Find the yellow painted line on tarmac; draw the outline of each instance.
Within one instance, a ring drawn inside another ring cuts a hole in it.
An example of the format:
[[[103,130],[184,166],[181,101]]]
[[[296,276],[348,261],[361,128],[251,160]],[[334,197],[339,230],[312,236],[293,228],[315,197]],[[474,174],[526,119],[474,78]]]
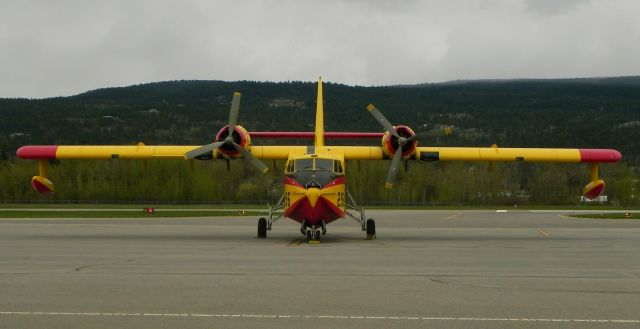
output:
[[[281,243],[273,244],[274,247],[283,247],[298,246],[303,242],[305,241],[305,238],[303,237],[299,238],[298,238],[288,243]]]
[[[448,220],[453,219],[463,214],[461,213],[457,213],[455,214],[454,214],[445,218]]]
[[[538,232],[546,237],[551,237],[552,235],[552,234],[548,232],[543,229],[539,229]]]
[[[288,244],[287,246],[298,246],[303,242],[305,241],[305,237],[301,237],[297,239]]]

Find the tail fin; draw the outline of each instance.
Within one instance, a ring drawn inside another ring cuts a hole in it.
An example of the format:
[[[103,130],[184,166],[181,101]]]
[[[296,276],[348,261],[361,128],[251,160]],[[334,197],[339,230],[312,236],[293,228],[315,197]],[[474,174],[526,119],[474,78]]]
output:
[[[323,109],[323,100],[322,81],[321,76],[318,81],[317,99],[315,129],[315,144],[314,142],[315,147],[324,146],[324,132]]]

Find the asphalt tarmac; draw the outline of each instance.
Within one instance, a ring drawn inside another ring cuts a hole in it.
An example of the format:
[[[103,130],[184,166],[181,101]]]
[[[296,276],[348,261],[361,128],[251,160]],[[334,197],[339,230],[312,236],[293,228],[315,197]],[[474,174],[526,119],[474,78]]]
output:
[[[0,328],[417,328],[640,328],[640,220],[569,219],[560,211],[537,212],[521,211],[502,213],[487,211],[369,211],[368,216],[377,219],[377,240],[367,241],[356,222],[345,219],[328,225],[328,233],[320,244],[304,244],[295,221],[277,221],[266,240],[256,239],[256,217],[151,219],[0,219]]]

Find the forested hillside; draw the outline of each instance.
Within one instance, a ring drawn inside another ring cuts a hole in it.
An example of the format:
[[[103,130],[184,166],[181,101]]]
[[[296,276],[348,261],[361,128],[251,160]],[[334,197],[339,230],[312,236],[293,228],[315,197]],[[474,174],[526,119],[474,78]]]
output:
[[[422,145],[487,146],[494,144],[505,147],[576,147],[615,148],[623,153],[627,175],[632,181],[640,159],[640,77],[551,80],[464,81],[408,86],[362,87],[325,83],[325,129],[333,131],[381,131],[380,127],[364,108],[372,102],[395,124],[408,124],[416,130],[428,129],[439,124],[453,125],[457,129],[452,137],[421,141]],[[245,81],[235,82],[209,81],[169,81],[118,88],[99,89],[74,96],[44,99],[0,99],[0,171],[10,172],[28,164],[14,159],[16,147],[27,144],[134,144],[140,140],[148,144],[204,144],[210,142],[227,120],[230,99],[233,91],[241,91],[243,95],[239,122],[250,131],[297,130],[313,130],[316,85],[309,82],[274,83]],[[423,186],[405,198],[407,202],[445,200],[443,188],[428,192]],[[532,187],[515,178],[508,185],[496,189],[492,194],[523,190],[530,194]],[[571,189],[558,201],[572,198],[580,193]],[[380,194],[375,196],[380,203],[394,198]],[[478,190],[464,192],[477,202]],[[581,177],[567,187],[587,183]],[[238,176],[238,181],[229,184],[239,187],[243,180]],[[468,202],[458,196],[448,201]],[[274,141],[254,140],[255,145]],[[383,163],[380,170],[383,177],[387,164]],[[28,188],[28,177],[21,183]],[[63,194],[55,198],[74,198]],[[458,170],[469,170],[468,166],[461,166]],[[533,167],[529,169],[531,176],[537,169]],[[263,200],[261,192],[254,197]],[[3,190],[9,191],[5,180]],[[487,201],[486,194],[478,200]],[[187,200],[190,196],[175,196]],[[349,176],[356,180],[358,173]],[[379,170],[374,166],[365,170]],[[259,192],[264,187],[256,186]]]

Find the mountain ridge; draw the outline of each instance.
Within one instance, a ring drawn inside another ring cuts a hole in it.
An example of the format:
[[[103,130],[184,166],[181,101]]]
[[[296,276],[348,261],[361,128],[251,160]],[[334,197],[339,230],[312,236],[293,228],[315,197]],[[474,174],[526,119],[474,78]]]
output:
[[[374,87],[352,86],[335,83],[325,83],[325,129],[337,131],[380,131],[380,127],[365,110],[366,104],[373,103],[395,124],[408,124],[414,128],[421,129],[440,124],[453,125],[457,128],[453,138],[423,141],[423,145],[484,146],[495,144],[506,147],[595,147],[620,149],[627,160],[636,163],[640,157],[640,134],[634,122],[640,120],[640,76],[621,77],[570,79],[479,80],[412,86],[380,86]],[[176,80],[140,84],[124,87],[102,88],[71,96],[40,99],[0,99],[0,149],[5,157],[13,157],[18,146],[28,144],[135,144],[138,140],[150,144],[181,144],[196,145],[208,143],[227,120],[230,99],[233,92],[241,91],[243,95],[239,121],[248,129],[270,131],[313,130],[316,82],[278,82],[199,80]]]

